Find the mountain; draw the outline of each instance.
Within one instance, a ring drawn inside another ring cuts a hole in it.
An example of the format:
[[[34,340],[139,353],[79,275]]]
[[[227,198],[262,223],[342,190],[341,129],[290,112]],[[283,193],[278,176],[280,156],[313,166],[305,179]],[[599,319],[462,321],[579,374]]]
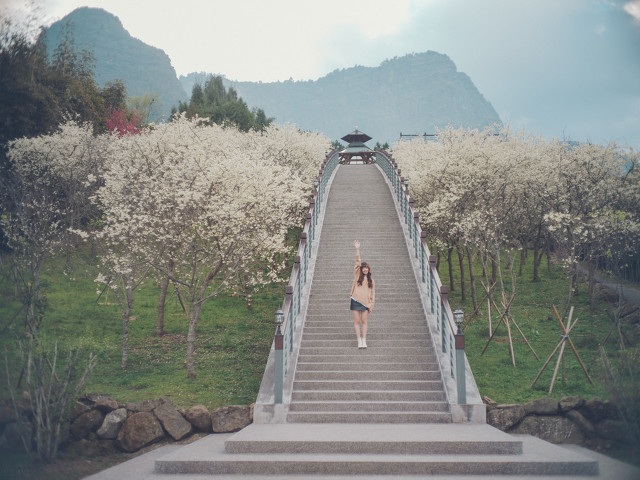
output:
[[[355,125],[380,143],[397,141],[400,134],[434,133],[436,128],[450,125],[472,128],[479,128],[501,122],[492,106],[481,94],[467,75],[458,71],[454,63],[448,56],[431,51],[386,60],[377,67],[356,66],[348,69],[336,70],[315,81],[290,81],[267,83],[225,81],[227,85],[233,86],[250,107],[261,107],[268,116],[275,117],[277,123],[290,122],[305,130],[320,131],[332,139],[337,139],[352,131]],[[202,72],[179,77],[185,89],[188,93],[196,81],[201,83],[206,76]]]
[[[129,96],[142,95],[149,92],[157,93],[161,104],[155,111],[153,122],[169,117],[172,106],[177,106],[179,101],[188,99],[187,95],[178,79],[169,57],[163,50],[148,45],[130,35],[116,16],[100,8],[80,7],[45,30],[45,39],[49,54],[52,54],[65,33],[67,24],[77,51],[85,49],[92,52],[95,58],[94,74],[97,82],[102,88],[107,82],[117,79],[123,79]]]

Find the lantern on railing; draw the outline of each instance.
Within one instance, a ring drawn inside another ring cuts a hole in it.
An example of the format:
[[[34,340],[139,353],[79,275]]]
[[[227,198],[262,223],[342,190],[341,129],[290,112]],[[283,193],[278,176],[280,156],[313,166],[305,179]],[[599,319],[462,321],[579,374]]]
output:
[[[284,314],[282,310],[278,309],[275,314],[275,318],[274,318],[277,329],[277,333],[275,334],[281,334],[281,329],[282,325],[284,322]]]
[[[454,337],[455,338],[456,360],[456,373],[458,401],[458,404],[466,404],[466,382],[465,361],[464,350],[465,346],[464,335],[462,332],[462,326],[464,322],[464,314],[462,310],[456,309],[453,313],[454,321],[457,326],[457,332]]]
[[[462,334],[462,326],[464,322],[464,314],[462,310],[458,309],[457,309],[453,312],[454,320],[455,324],[456,324],[458,329],[457,334]]]
[[[313,183],[314,187],[316,190],[317,191],[319,184],[319,182],[317,178],[315,179],[314,179]]]

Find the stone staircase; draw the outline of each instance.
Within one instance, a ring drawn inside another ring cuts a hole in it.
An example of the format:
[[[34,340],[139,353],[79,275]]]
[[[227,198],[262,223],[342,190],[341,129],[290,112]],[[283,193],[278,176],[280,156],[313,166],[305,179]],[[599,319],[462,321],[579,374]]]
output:
[[[285,475],[289,478],[337,479],[358,476],[362,478],[494,478],[498,475],[505,479],[527,474],[529,479],[560,477],[566,479],[599,478],[599,462],[580,453],[559,447],[529,436],[509,435],[485,424],[453,424],[446,393],[402,232],[393,202],[383,176],[376,166],[351,165],[339,167],[329,193],[305,322],[301,337],[286,423],[255,423],[233,435],[210,435],[194,443],[154,458],[154,473],[139,478],[160,479],[232,478],[257,479]],[[369,319],[368,348],[358,350],[349,306],[349,297],[355,257],[354,239],[362,240],[361,257],[371,265],[376,284],[376,306]]]
[[[361,165],[341,166],[332,185],[320,241],[306,319],[303,332],[287,421],[314,423],[419,423],[452,422],[436,357],[432,350],[432,344],[397,214],[386,184],[376,167]],[[375,310],[369,317],[368,349],[358,349],[349,302],[355,259],[354,238],[362,242],[361,257],[371,265],[377,293]]]

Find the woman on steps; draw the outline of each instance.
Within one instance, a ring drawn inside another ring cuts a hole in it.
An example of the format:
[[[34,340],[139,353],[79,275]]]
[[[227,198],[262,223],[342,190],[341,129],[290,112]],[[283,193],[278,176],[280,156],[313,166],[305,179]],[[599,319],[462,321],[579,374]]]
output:
[[[367,348],[366,340],[367,330],[367,319],[373,308],[375,300],[375,289],[374,282],[371,275],[371,270],[369,266],[366,262],[361,262],[360,255],[360,241],[354,240],[353,244],[356,250],[356,261],[354,269],[354,278],[351,293],[351,304],[350,308],[352,312],[354,321],[354,326],[358,343],[358,348]]]

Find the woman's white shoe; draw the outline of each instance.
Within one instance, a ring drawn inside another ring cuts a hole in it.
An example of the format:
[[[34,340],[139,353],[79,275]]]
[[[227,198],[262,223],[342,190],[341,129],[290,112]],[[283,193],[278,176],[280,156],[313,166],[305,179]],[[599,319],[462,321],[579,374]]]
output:
[[[363,345],[363,339],[359,337],[358,338],[358,348],[364,348]]]
[[[367,348],[366,339],[367,338],[362,338],[362,348],[366,348],[365,349]]]

